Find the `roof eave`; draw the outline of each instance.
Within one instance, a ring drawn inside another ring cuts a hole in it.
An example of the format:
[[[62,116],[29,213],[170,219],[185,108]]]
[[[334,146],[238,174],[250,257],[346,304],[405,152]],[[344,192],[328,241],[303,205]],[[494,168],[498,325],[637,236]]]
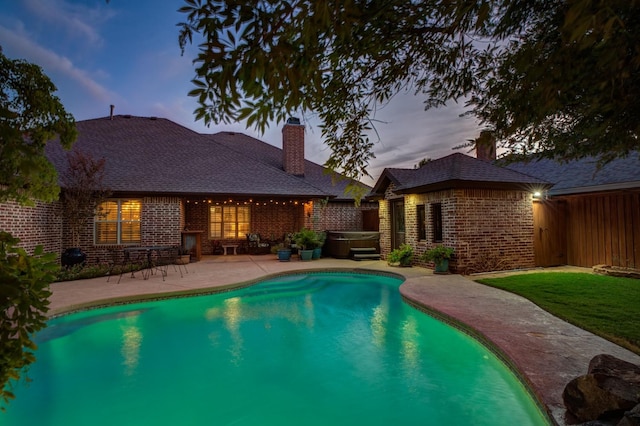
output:
[[[547,190],[553,185],[545,182],[507,182],[485,181],[474,181],[454,179],[422,185],[410,187],[399,187],[393,191],[398,194],[423,193],[439,191],[450,189],[495,189],[510,190],[514,189],[519,190],[531,190],[535,188],[537,190]]]

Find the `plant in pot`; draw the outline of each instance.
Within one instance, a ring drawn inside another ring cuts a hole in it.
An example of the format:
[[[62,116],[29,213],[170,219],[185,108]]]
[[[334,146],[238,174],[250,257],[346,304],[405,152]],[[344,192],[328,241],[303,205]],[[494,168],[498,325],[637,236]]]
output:
[[[285,261],[289,261],[291,256],[291,249],[286,242],[284,243],[280,243],[276,245],[272,246],[271,250],[273,254],[276,254],[279,261],[283,262]]]
[[[449,267],[448,263],[452,256],[453,256],[454,250],[453,248],[440,245],[441,246],[436,246],[426,251],[422,256],[422,260],[425,261],[433,262],[435,266],[434,273],[448,273]]]
[[[318,244],[317,234],[313,230],[305,228],[295,234],[294,240],[299,249],[300,260],[311,260],[313,256],[313,251]]]
[[[326,233],[324,232],[316,232],[317,245],[316,246],[313,251],[312,259],[316,260],[320,258],[322,254],[322,248],[326,239]]]
[[[413,258],[413,248],[408,244],[402,244],[399,248],[392,250],[387,257],[387,261],[390,266],[399,266],[406,267],[411,266]]]
[[[80,247],[80,236],[96,215],[104,215],[99,208],[102,202],[107,200],[111,193],[103,185],[105,159],[95,160],[89,155],[75,150],[67,154],[68,168],[60,174],[64,212],[68,223],[71,235],[72,247],[66,249],[61,258],[62,265],[68,268],[78,264],[84,264],[86,260],[86,255]]]

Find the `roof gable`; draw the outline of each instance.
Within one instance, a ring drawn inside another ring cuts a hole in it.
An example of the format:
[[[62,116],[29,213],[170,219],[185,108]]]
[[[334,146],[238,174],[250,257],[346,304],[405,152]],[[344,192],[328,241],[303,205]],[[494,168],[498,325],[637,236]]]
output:
[[[530,186],[535,185],[542,186],[549,185],[544,180],[498,166],[486,161],[477,159],[460,153],[455,153],[448,156],[428,162],[418,169],[386,169],[374,187],[372,193],[382,195],[391,182],[395,186],[394,193],[426,192],[455,187],[461,187],[508,188]]]

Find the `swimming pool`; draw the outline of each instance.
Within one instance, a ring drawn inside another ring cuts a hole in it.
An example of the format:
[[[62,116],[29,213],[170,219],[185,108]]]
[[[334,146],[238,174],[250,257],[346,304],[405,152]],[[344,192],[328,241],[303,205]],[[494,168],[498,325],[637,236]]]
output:
[[[231,292],[203,296],[155,301],[91,310],[55,318],[38,336],[37,360],[28,373],[34,382],[14,388],[17,397],[0,416],[0,425],[191,425],[358,425],[538,425],[549,424],[521,383],[490,351],[467,335],[405,304],[398,291],[399,278],[369,274],[325,273],[284,276]]]

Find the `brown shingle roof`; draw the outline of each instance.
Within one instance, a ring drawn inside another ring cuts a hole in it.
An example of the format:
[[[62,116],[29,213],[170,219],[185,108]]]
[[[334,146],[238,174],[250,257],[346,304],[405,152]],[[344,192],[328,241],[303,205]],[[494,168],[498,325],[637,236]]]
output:
[[[217,142],[260,161],[279,169],[283,169],[282,162],[283,153],[281,149],[269,144],[241,133],[227,132],[221,132],[209,136]],[[340,179],[340,175],[326,173],[327,169],[324,167],[305,159],[305,171],[304,180],[308,183],[324,191],[328,195],[333,196],[337,199],[352,200],[343,192],[350,181],[346,179]],[[369,188],[368,186],[361,184],[364,187]]]
[[[439,159],[430,161],[418,169],[385,169],[372,191],[372,195],[382,195],[390,183],[395,184],[395,193],[407,193],[426,192],[455,187],[506,188],[512,188],[532,186],[549,186],[549,184],[541,179],[494,165],[494,164],[459,153],[455,153]]]
[[[331,177],[321,176],[323,167],[307,161],[305,165],[308,171],[303,179],[283,172],[281,150],[243,134],[219,133],[215,135],[202,135],[165,119],[116,115],[112,120],[107,117],[77,122],[79,136],[74,148],[90,155],[95,159],[106,158],[104,185],[115,192],[140,194],[144,193],[189,195],[204,194],[324,197],[338,195],[337,187],[330,185]],[[60,173],[67,167],[65,152],[56,141],[47,145],[47,155]],[[240,139],[242,143],[229,143],[234,138]]]

